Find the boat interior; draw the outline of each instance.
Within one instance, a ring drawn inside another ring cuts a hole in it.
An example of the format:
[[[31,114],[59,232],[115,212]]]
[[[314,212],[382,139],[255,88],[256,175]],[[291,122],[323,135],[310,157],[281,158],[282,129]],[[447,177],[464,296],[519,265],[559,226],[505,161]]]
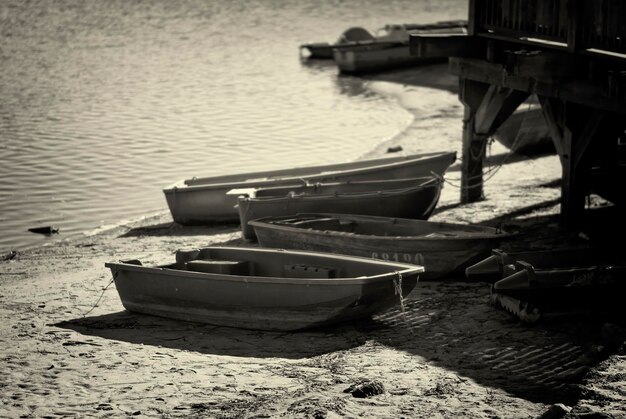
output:
[[[443,223],[429,222],[421,220],[406,220],[394,218],[374,217],[349,217],[338,215],[322,214],[318,215],[310,214],[297,214],[299,215],[261,220],[277,225],[281,225],[304,229],[341,232],[362,235],[373,235],[377,236],[438,238],[451,237],[492,236],[499,233],[497,229],[480,226],[460,225]]]
[[[311,183],[305,182],[298,184],[253,189],[248,191],[249,196],[258,198],[263,197],[292,196],[305,195],[330,195],[340,193],[356,193],[380,191],[391,190],[399,190],[423,186],[435,186],[440,183],[435,177],[421,177],[419,178],[385,180],[359,181],[320,183]]]
[[[361,261],[342,258],[323,257],[313,254],[296,254],[285,252],[262,252],[248,251],[244,249],[235,252],[223,249],[208,248],[210,249],[179,250],[176,255],[176,263],[158,266],[162,268],[225,275],[285,278],[319,279],[338,278],[354,278],[374,276],[402,270],[402,267],[385,266],[379,263],[365,263]]]

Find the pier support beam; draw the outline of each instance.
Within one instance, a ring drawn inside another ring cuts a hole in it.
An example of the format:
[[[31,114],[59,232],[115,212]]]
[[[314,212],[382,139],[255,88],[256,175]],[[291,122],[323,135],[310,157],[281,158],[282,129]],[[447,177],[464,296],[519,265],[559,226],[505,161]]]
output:
[[[465,107],[463,125],[462,166],[461,181],[461,203],[475,202],[484,199],[482,174],[487,140],[529,95],[528,93],[472,80],[461,78],[460,83],[459,98]]]
[[[592,139],[597,148],[607,139],[602,137],[607,133],[601,127],[606,114],[600,110],[544,97],[539,96],[545,118],[550,128],[551,134],[562,165],[562,180],[561,213],[565,226],[576,226],[581,220],[583,215],[585,203],[585,197],[589,192],[591,186],[590,181],[590,167],[593,150],[590,146]]]

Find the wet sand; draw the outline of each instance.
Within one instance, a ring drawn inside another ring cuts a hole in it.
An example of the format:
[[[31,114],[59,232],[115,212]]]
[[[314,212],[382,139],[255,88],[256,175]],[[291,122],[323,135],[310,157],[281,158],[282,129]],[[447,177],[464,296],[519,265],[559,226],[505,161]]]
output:
[[[243,246],[237,226],[183,228],[172,223],[168,212],[95,235],[21,252],[13,260],[0,262],[0,358],[0,417],[252,417],[509,418],[539,417],[560,402],[573,418],[593,414],[626,417],[626,359],[623,330],[604,319],[581,318],[529,326],[488,305],[489,285],[482,283],[466,283],[460,278],[437,282],[421,282],[407,300],[405,314],[395,308],[368,321],[297,333],[275,333],[232,329],[181,322],[125,312],[104,262],[137,257],[145,264],[157,264],[173,259],[175,249],[220,244]],[[560,166],[556,155],[523,160],[494,143],[492,162],[503,163],[485,183],[486,200],[468,205],[459,205],[458,164],[448,172],[442,197],[432,220],[490,224],[505,222],[519,225],[523,232],[510,248],[546,247],[566,243],[575,244],[601,234],[593,225],[583,233],[563,230],[558,223]],[[419,125],[432,122],[417,119],[407,132],[366,155],[382,155],[388,147],[400,145],[405,153],[424,150]],[[364,380],[379,380],[385,392],[369,398],[356,398],[343,390]],[[403,72],[394,76],[406,102],[418,91]],[[450,135],[458,135],[459,158],[461,119],[457,127],[441,127]],[[610,209],[595,205],[601,219]]]

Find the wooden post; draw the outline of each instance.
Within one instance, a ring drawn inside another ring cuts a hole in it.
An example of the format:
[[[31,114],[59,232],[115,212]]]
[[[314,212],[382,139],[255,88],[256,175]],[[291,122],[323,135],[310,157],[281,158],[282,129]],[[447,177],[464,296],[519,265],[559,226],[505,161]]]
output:
[[[485,95],[489,88],[488,84],[465,79],[460,79],[460,83],[459,98],[465,107],[463,125],[462,150],[461,189],[461,203],[468,203],[477,201],[483,199],[482,173],[483,167],[483,156],[486,145],[486,137],[476,135],[475,130],[475,115]]]
[[[539,97],[545,118],[549,125],[553,140],[561,161],[562,168],[561,214],[564,225],[571,227],[577,225],[581,220],[584,212],[585,198],[589,188],[589,158],[590,154],[589,147],[593,139],[597,137],[606,114],[600,110],[592,109],[582,106],[543,97]]]
[[[497,129],[529,95],[529,93],[461,78],[460,85],[460,100],[465,104],[463,127],[462,165],[461,184],[461,203],[469,203],[484,199],[482,173],[487,141]]]

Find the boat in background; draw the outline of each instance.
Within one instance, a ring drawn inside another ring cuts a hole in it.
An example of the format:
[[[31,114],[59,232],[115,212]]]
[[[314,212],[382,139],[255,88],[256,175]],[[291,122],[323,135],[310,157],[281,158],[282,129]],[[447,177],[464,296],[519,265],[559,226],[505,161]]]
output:
[[[333,324],[362,318],[402,303],[402,299],[415,287],[423,267],[355,257],[308,252],[287,251],[275,249],[211,247],[177,252],[175,263],[152,267],[144,266],[137,260],[105,264],[111,270],[122,304],[128,311],[188,321],[200,322],[214,325],[250,329],[290,331]]]
[[[401,24],[387,25],[380,30],[383,34],[375,37],[373,41],[336,45],[333,49],[333,58],[338,68],[341,73],[356,74],[386,70],[394,68],[445,61],[447,57],[435,59],[425,59],[411,54],[409,44],[410,35],[415,34],[435,34],[439,36],[447,35],[457,35],[467,33],[467,21],[462,20],[444,21],[431,24]]]
[[[545,154],[555,154],[556,150],[552,138],[549,127],[546,121],[541,107],[536,98],[532,98],[517,109],[496,131],[492,137],[515,153],[529,156]]]
[[[433,212],[439,199],[443,183],[440,178],[433,176],[419,178],[395,180],[366,181],[286,186],[271,188],[264,188],[252,191],[239,190],[232,192],[241,196],[238,199],[238,208],[243,238],[249,240],[256,238],[253,226],[249,225],[249,221],[263,217],[327,211],[337,213],[372,215],[404,218],[427,219]]]
[[[375,159],[333,164],[244,173],[220,176],[193,178],[180,181],[163,189],[168,206],[175,222],[186,225],[239,221],[236,195],[226,195],[229,190],[240,188],[256,188],[312,182],[336,182],[359,181],[379,179],[392,179],[412,178],[435,175],[442,177],[451,164],[456,160],[456,152],[433,152],[402,156],[395,156]]]
[[[371,43],[376,40],[376,37],[367,30],[360,27],[352,27],[345,31],[334,44],[326,42],[321,42],[305,44],[300,45],[299,50],[302,57],[304,49],[309,52],[307,58],[316,59],[333,59],[333,48],[346,44],[355,45]]]
[[[466,267],[488,255],[492,248],[515,235],[498,228],[474,225],[434,222],[410,219],[344,214],[317,213],[319,214],[301,214],[257,219],[249,222],[254,229],[261,246],[270,247],[319,251],[361,256],[406,263],[412,263],[424,266],[425,271],[421,276],[422,280],[436,279],[463,272]]]

